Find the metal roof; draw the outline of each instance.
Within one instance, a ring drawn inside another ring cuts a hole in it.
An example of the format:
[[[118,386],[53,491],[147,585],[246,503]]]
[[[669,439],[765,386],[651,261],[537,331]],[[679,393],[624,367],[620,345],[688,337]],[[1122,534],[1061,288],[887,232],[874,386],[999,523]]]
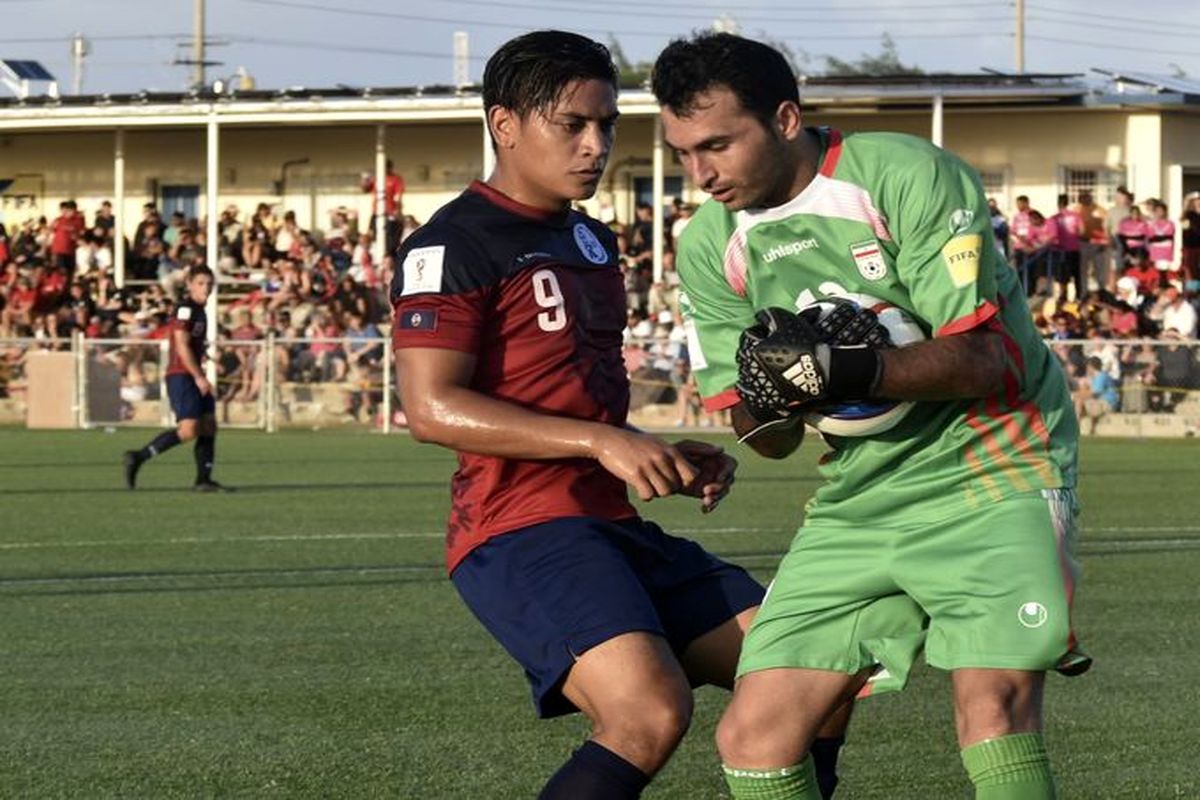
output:
[[[479,86],[456,87],[441,85],[420,87],[342,87],[315,89],[300,87],[219,94],[207,91],[85,95],[61,97],[0,98],[0,130],[109,129],[120,127],[194,127],[214,120],[223,125],[311,125],[439,122],[482,118],[482,105]],[[1104,86],[1077,74],[1017,74],[985,73],[890,76],[803,77],[799,80],[802,102],[807,110],[894,111],[926,109],[939,98],[948,110],[1009,107],[1078,109],[1146,104],[1177,107],[1182,103],[1200,108],[1200,86],[1184,80],[1147,95],[1119,95],[1108,84],[1119,79],[1111,75]],[[649,116],[659,111],[652,94],[643,87],[621,91],[621,112],[630,116]],[[1184,84],[1198,92],[1180,93]]]

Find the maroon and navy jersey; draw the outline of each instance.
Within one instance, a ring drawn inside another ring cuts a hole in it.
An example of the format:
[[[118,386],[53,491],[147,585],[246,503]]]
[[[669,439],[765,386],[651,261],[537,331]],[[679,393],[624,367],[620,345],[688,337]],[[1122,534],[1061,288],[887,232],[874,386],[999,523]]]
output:
[[[624,426],[629,408],[629,383],[622,356],[622,333],[625,323],[625,295],[614,236],[605,226],[576,211],[546,212],[519,203],[477,181],[407,239],[399,250],[391,295],[394,307],[393,342],[396,348],[446,348],[476,355],[477,363],[471,389],[543,414]],[[447,562],[451,571],[469,552],[493,536],[560,517],[587,516],[616,519],[635,517],[624,482],[590,459],[520,460],[461,452],[451,487],[452,505],[447,534]]]
[[[171,335],[169,339],[169,360],[166,375],[190,374],[186,368],[178,351],[174,334],[177,329],[188,332],[188,344],[197,364],[202,364],[206,348],[207,330],[207,318],[204,306],[187,299],[178,305],[171,323]]]

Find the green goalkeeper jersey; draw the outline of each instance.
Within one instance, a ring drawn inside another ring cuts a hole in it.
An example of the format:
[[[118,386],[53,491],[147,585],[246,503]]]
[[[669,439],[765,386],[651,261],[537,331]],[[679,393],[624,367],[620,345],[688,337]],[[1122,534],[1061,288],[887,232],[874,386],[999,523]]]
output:
[[[794,309],[829,296],[882,300],[906,310],[931,337],[988,329],[1002,335],[1008,362],[1003,393],[981,399],[917,403],[896,428],[868,438],[827,438],[833,450],[822,459],[821,471],[827,482],[816,492],[807,514],[845,520],[911,509],[918,514],[951,515],[1017,493],[1075,485],[1078,430],[1064,372],[1036,331],[1018,278],[995,248],[986,199],[976,173],[957,157],[919,138],[890,132],[843,135],[832,129],[816,129],[822,143],[819,173],[799,195],[779,207],[731,212],[712,199],[699,209],[678,242],[677,265],[682,287],[681,306],[688,332],[689,357],[708,410],[735,405],[736,351],[741,332],[754,323],[755,310],[772,306]]]

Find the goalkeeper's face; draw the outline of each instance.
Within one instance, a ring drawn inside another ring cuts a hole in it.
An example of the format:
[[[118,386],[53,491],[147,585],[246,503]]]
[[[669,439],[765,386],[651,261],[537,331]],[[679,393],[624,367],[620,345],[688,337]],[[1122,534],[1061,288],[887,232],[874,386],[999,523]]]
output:
[[[692,181],[731,211],[780,205],[790,199],[798,165],[791,141],[800,132],[798,110],[790,126],[766,125],[755,115],[743,108],[736,95],[726,87],[716,86],[696,95],[681,117],[668,108],[662,110],[664,138],[677,155]]]

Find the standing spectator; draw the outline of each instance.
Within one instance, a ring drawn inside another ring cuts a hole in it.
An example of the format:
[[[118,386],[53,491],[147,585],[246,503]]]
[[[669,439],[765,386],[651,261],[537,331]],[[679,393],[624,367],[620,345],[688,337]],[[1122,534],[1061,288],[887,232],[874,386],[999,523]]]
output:
[[[146,238],[151,237],[161,238],[162,232],[162,221],[154,203],[145,203],[142,208],[143,218],[136,227],[133,248],[136,252],[142,248]]]
[[[1109,250],[1109,239],[1106,226],[1107,215],[1104,209],[1094,202],[1092,192],[1080,192],[1080,199],[1076,210],[1082,220],[1081,265],[1083,285],[1090,289],[1094,283],[1095,288],[1112,289],[1115,279],[1111,266]]]
[[[1149,235],[1149,225],[1145,220],[1139,207],[1133,206],[1128,209],[1128,213],[1119,223],[1116,228],[1116,236],[1118,243],[1118,248],[1122,255],[1122,271],[1133,264],[1139,264],[1149,257],[1147,247]]]
[[[1180,220],[1182,232],[1182,254],[1181,269],[1185,283],[1189,281],[1200,280],[1200,192],[1191,192],[1186,196],[1184,210]]]
[[[631,226],[626,253],[635,265],[639,268],[651,265],[653,258],[653,207],[647,203],[638,203],[635,210],[635,221]]]
[[[996,248],[1004,257],[1007,262],[1009,256],[1009,224],[1003,213],[999,208],[995,198],[988,198],[987,202],[990,220]]]
[[[93,229],[99,231],[103,231],[103,238],[110,241],[114,240],[115,218],[111,202],[105,199],[101,204],[94,217]]]
[[[186,216],[179,210],[172,212],[169,225],[162,232],[161,237],[168,249],[174,248],[179,239],[180,235],[186,227]]]
[[[389,158],[386,162],[384,184],[385,243],[387,252],[394,253],[400,242],[401,220],[403,213],[403,195],[406,189],[405,179],[395,172],[393,161]],[[372,214],[369,229],[373,234],[376,229],[376,217],[379,212],[374,173],[363,173],[361,187],[363,192],[372,193]]]
[[[1166,205],[1158,199],[1151,199],[1146,202],[1149,212],[1147,248],[1152,261],[1162,277],[1164,282],[1178,278],[1175,262],[1175,225],[1168,217],[1168,210]]]
[[[1054,226],[1055,242],[1053,246],[1058,254],[1059,268],[1055,278],[1058,288],[1059,296],[1070,299],[1081,299],[1084,295],[1080,261],[1081,235],[1083,231],[1083,219],[1077,211],[1069,207],[1069,198],[1067,194],[1059,194],[1057,202],[1058,212],[1049,221]],[[1070,294],[1070,289],[1074,286],[1074,298]]]
[[[1133,194],[1123,184],[1115,189],[1115,205],[1108,210],[1105,225],[1111,244],[1114,273],[1119,274],[1126,265],[1124,259],[1125,255],[1121,241],[1118,235],[1120,223],[1127,218],[1133,206]]]
[[[73,278],[76,267],[76,249],[85,227],[83,216],[78,212],[76,202],[70,199],[59,204],[60,213],[52,225],[53,235],[51,249],[55,267],[65,273],[67,280]]]
[[[1024,269],[1025,263],[1030,257],[1037,246],[1034,239],[1034,228],[1031,216],[1032,212],[1028,196],[1022,194],[1016,198],[1017,211],[1013,214],[1009,228],[1009,242],[1013,265],[1024,275]],[[1026,281],[1026,294],[1030,294],[1030,287]]]

